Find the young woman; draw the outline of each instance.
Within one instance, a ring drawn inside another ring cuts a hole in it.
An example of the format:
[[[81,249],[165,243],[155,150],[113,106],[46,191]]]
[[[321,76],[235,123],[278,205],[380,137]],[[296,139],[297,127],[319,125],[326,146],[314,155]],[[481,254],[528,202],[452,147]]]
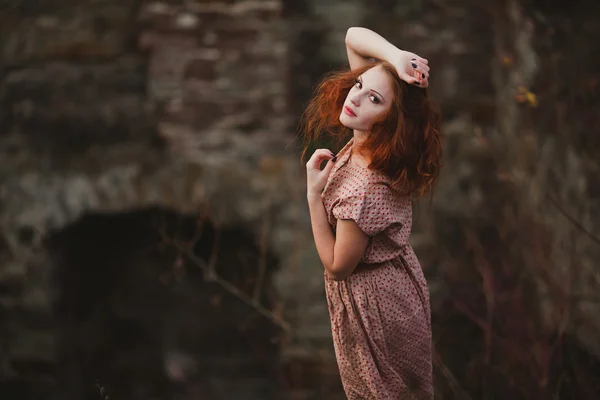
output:
[[[350,70],[331,74],[320,84],[304,115],[305,140],[304,157],[310,144],[324,135],[342,141],[350,139],[337,155],[326,149],[316,149],[307,163],[307,196],[316,248],[325,269],[326,292],[337,360],[344,389],[349,399],[433,399],[431,325],[428,287],[421,268],[408,240],[412,222],[411,200],[432,193],[440,171],[442,150],[439,115],[427,97],[429,70],[427,59],[399,49],[374,32],[363,28],[349,28],[346,41]]]

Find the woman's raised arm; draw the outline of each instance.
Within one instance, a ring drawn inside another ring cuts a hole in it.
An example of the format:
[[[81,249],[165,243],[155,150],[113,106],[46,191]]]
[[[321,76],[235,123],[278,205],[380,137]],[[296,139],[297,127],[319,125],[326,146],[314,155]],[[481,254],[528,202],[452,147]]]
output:
[[[368,65],[371,58],[388,62],[395,66],[400,77],[404,80],[409,83],[417,84],[421,87],[428,87],[429,68],[427,60],[413,53],[401,50],[377,33],[366,28],[356,27],[352,27],[348,29],[345,40],[349,63],[352,70]]]

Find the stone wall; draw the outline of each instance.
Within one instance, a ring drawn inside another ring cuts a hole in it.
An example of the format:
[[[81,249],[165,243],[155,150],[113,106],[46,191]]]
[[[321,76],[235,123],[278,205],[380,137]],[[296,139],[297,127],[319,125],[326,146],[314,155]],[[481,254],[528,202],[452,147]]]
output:
[[[29,366],[43,364],[50,371],[60,357],[53,305],[61,290],[53,279],[55,261],[47,256],[46,239],[77,223],[89,213],[116,214],[157,207],[183,214],[209,213],[214,227],[246,229],[278,259],[279,273],[273,278],[278,295],[277,314],[285,313],[279,327],[295,343],[311,341],[319,349],[330,345],[327,311],[322,292],[322,270],[311,239],[296,143],[290,129],[292,122],[287,103],[287,44],[279,1],[175,3],[147,2],[91,2],[84,4],[12,9],[1,28],[8,39],[3,45],[3,72],[1,97],[2,211],[0,218],[5,246],[0,278],[3,323],[0,335],[2,379],[53,380],[53,374],[32,374]],[[38,320],[22,316],[33,313],[49,324],[39,327]],[[282,349],[293,358],[300,352],[288,346]],[[311,355],[314,348],[309,345],[302,347]]]

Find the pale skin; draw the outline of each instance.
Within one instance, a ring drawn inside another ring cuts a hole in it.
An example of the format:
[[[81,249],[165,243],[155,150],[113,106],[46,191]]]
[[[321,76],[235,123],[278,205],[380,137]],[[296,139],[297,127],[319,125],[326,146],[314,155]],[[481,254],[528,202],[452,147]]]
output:
[[[369,238],[353,220],[337,220],[335,237],[328,221],[326,211],[321,198],[321,194],[336,160],[335,156],[329,149],[317,149],[307,163],[307,198],[310,212],[313,235],[318,254],[329,278],[340,281],[350,276],[358,265],[368,245]],[[352,70],[362,67],[370,63],[372,58],[388,62],[394,65],[401,79],[407,82],[424,88],[428,86],[429,69],[427,60],[413,53],[401,50],[376,33],[367,29],[355,27],[348,30],[346,37],[346,45],[349,63]],[[366,138],[374,121],[391,108],[392,92],[391,77],[380,66],[368,70],[359,77],[358,81],[348,94],[340,114],[340,123],[353,130],[354,143],[359,143]],[[364,166],[368,165],[368,159],[353,155],[353,161]],[[324,169],[319,167],[327,160]]]

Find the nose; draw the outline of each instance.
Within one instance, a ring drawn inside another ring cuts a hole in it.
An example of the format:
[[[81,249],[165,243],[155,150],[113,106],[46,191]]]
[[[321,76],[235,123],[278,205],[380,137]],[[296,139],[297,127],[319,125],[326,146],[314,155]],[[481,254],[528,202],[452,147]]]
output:
[[[350,101],[353,105],[358,107],[360,103],[359,93],[355,93],[351,95],[349,99]]]

